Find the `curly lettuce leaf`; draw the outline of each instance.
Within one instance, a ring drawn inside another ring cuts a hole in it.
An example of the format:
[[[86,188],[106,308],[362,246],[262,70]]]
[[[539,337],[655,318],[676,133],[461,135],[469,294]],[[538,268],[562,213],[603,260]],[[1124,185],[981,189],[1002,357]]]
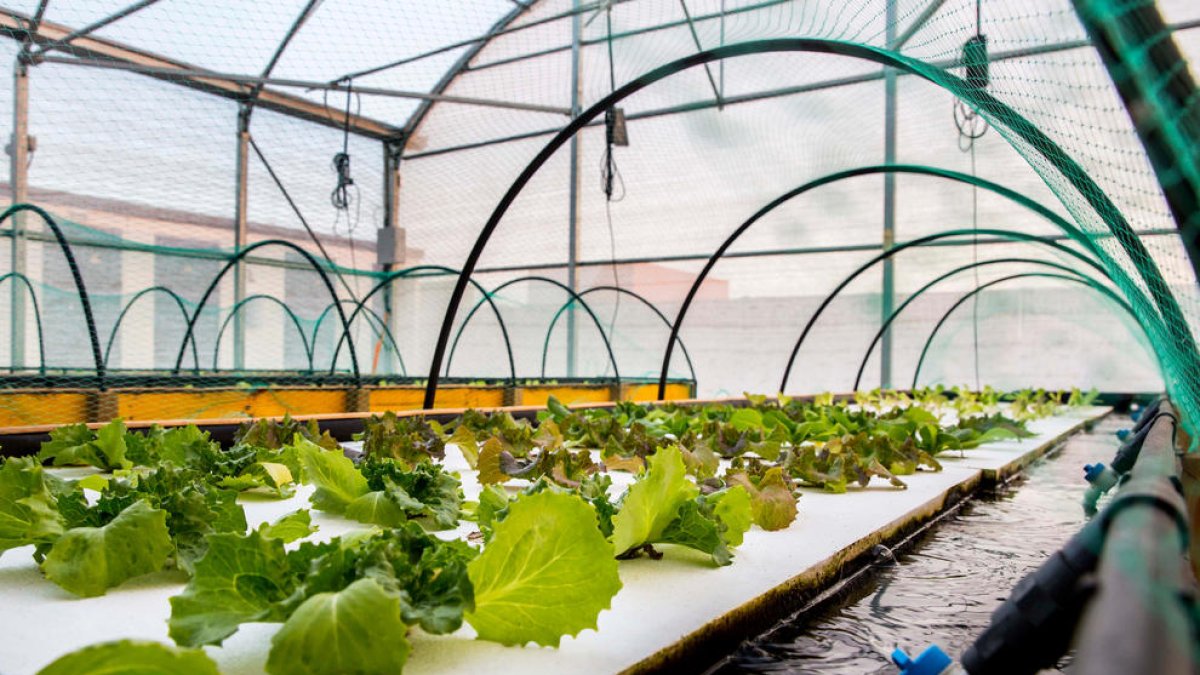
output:
[[[446,541],[426,533],[418,524],[409,522],[400,527],[314,545],[306,543],[288,554],[289,563],[302,579],[294,593],[280,607],[283,616],[318,593],[336,593],[360,578],[369,578],[400,599],[401,617],[407,625],[419,624],[424,631],[433,634],[451,633],[461,627],[464,611],[475,607],[471,582],[467,574],[467,564],[478,552],[463,541]]]
[[[731,565],[733,555],[731,549],[741,544],[744,535],[751,523],[751,507],[749,495],[740,485],[729,489],[699,497],[682,505],[676,518],[665,528],[660,537],[646,543],[667,543],[685,546],[709,554],[718,566]]]
[[[8,549],[33,544],[51,543],[65,531],[65,523],[41,466],[32,458],[13,458],[0,465],[0,553]]]
[[[728,546],[721,536],[718,522],[708,514],[703,513],[701,505],[696,501],[690,501],[682,504],[675,519],[670,522],[657,539],[645,543],[668,543],[684,546],[709,554],[717,565],[725,566],[731,563],[732,555]]]
[[[143,501],[137,501],[117,515],[111,522],[101,528],[83,527],[70,529],[54,543],[42,565],[42,570],[49,579],[70,592],[83,597],[101,596],[109,589],[135,577],[161,570],[174,550],[167,526],[167,513]]]
[[[295,482],[292,472],[286,464],[274,462],[267,462],[259,461],[249,465],[237,475],[224,477],[218,481],[218,485],[224,488],[240,491],[255,489],[263,491],[282,499],[287,498],[294,494]]]
[[[104,524],[129,504],[137,500],[147,500],[151,505],[168,512],[167,525],[176,549],[176,564],[183,569],[190,572],[195,561],[205,554],[208,545],[207,536],[217,532],[245,532],[247,526],[244,511],[237,501],[237,492],[217,488],[207,482],[205,474],[192,470],[165,465],[150,473],[112,481],[102,493],[95,507],[88,509],[85,521],[77,524],[96,526]]]
[[[149,641],[121,640],[88,646],[61,657],[39,671],[37,675],[219,675],[215,663],[200,649],[181,649]]]
[[[126,456],[126,428],[123,420],[117,419],[93,432],[84,424],[64,425],[49,432],[51,440],[43,443],[37,457],[42,462],[51,461],[54,466],[75,465],[90,465],[105,471],[131,468],[133,464]]]
[[[337,593],[320,593],[309,598],[296,609],[273,638],[265,671],[274,675],[340,675],[346,673],[400,673],[411,649],[406,637],[407,626],[400,617],[400,599],[370,578],[358,580]]]
[[[398,416],[393,412],[389,411],[381,416],[372,416],[364,421],[364,432],[355,435],[356,439],[362,440],[363,453],[368,457],[377,459],[388,458],[398,461],[408,466],[414,466],[420,463],[443,459],[445,442],[439,429],[422,417],[416,416]]]
[[[477,551],[462,541],[445,541],[428,534],[417,524],[409,523],[402,527],[378,534],[357,545],[361,562],[357,566],[363,573],[400,596],[402,617],[407,624],[420,624],[421,628],[431,634],[451,633],[461,626],[464,613],[475,606],[473,587],[468,574],[468,563],[476,557]]]
[[[331,437],[328,431],[320,431],[317,421],[311,419],[303,422],[292,419],[288,413],[281,420],[277,419],[262,418],[254,421],[242,423],[234,434],[234,445],[244,445],[266,450],[279,450],[296,442],[297,437],[331,451],[341,449],[336,440]]]
[[[481,639],[512,645],[536,644],[557,647],[563,635],[573,636],[586,628],[596,628],[598,613],[610,607],[612,598],[621,587],[613,548],[600,531],[594,509],[579,497],[546,489],[536,494],[520,497],[509,506],[507,517],[495,524],[493,537],[480,556],[467,566],[474,587],[475,609],[465,616]]]
[[[225,533],[210,535],[207,553],[196,564],[192,578],[181,594],[169,598],[172,610],[168,632],[178,645],[193,647],[208,644],[219,644],[235,632],[242,622],[280,620],[275,611],[276,603],[283,601],[294,591],[296,580],[280,539],[266,536],[253,530],[248,536]]]
[[[368,460],[361,465],[360,469],[372,491],[381,492],[401,510],[401,521],[415,519],[428,529],[435,530],[449,529],[457,526],[463,499],[460,482],[455,476],[444,471],[440,465],[421,463],[408,470],[402,463],[391,460]],[[378,523],[382,525],[393,526],[397,523]]]
[[[660,540],[665,529],[677,516],[683,504],[689,502],[698,494],[699,490],[686,476],[686,469],[680,450],[673,446],[665,446],[648,459],[648,469],[629,489],[622,502],[620,510],[613,518],[613,546],[619,554],[623,554],[642,545]]]
[[[726,476],[726,481],[734,485],[741,485],[750,495],[753,522],[763,529],[769,531],[781,530],[786,528],[796,519],[798,511],[795,497],[784,475],[781,467],[770,467],[756,483],[745,473],[735,473]]]

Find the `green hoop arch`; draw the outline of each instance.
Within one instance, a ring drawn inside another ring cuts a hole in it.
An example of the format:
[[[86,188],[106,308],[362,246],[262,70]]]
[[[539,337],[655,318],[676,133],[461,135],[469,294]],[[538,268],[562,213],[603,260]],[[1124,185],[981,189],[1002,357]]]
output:
[[[1131,306],[1123,299],[1110,289],[1090,279],[1082,279],[1078,277],[1048,273],[1021,273],[1000,278],[981,285],[963,296],[950,307],[937,323],[931,332],[923,348],[914,372],[912,389],[916,388],[921,368],[934,339],[941,328],[955,310],[968,300],[988,288],[1004,282],[1022,278],[1040,277],[1058,279],[1081,284],[1099,291],[1119,305],[1128,313],[1134,321],[1140,323]]]

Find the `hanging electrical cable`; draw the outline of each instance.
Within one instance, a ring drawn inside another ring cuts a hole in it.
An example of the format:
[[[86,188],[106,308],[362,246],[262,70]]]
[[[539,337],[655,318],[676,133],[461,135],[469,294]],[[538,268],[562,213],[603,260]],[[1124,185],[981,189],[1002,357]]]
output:
[[[349,152],[349,143],[351,128],[352,103],[356,104],[354,115],[361,116],[361,95],[354,91],[353,79],[346,81],[346,97],[343,122],[341,151],[333,155],[331,165],[336,177],[330,200],[335,212],[335,217],[331,228],[335,236],[340,236],[339,228],[344,216],[346,227],[345,235],[352,267],[357,269],[357,259],[355,243],[355,232],[361,219],[361,193],[351,175],[351,156]],[[379,358],[383,345],[383,336],[379,334],[374,348],[371,372],[377,373]],[[324,102],[328,114],[328,91],[326,91]],[[356,293],[351,292],[352,297],[356,297]],[[352,205],[355,211],[351,214]]]
[[[350,174],[350,166],[351,160],[348,150],[352,96],[353,98],[353,86],[352,81],[347,83],[346,92],[346,100],[343,130],[343,141],[342,150],[334,155],[332,162],[332,166],[337,176],[336,183],[331,195],[331,201],[334,208],[340,212],[348,212],[350,203],[349,188],[355,184]]]
[[[617,166],[613,150],[615,146],[628,146],[628,139],[623,109],[612,107],[605,111],[605,150],[602,157],[601,170],[601,188],[605,195],[605,214],[610,243],[610,263],[613,287],[621,288],[616,260],[615,235],[611,206],[613,202],[620,201],[625,197],[625,185]],[[616,86],[612,21],[612,1],[606,5],[606,42],[610,91],[616,91]],[[608,327],[608,334],[613,335],[616,321],[621,302],[621,293],[616,293],[613,310]]]
[[[987,40],[981,29],[981,0],[976,0],[976,33],[966,41],[963,48],[962,63],[965,71],[964,78],[968,86],[977,89],[986,89],[989,84],[989,68]],[[987,121],[975,110],[957,97],[953,105],[953,117],[958,133],[958,149],[970,155],[970,174],[976,176],[976,141],[985,135],[989,128]],[[974,377],[976,390],[981,389],[979,347],[979,319],[978,312],[979,294],[975,293],[972,300],[973,360]],[[972,184],[972,230],[978,230],[978,189]],[[978,236],[972,240],[972,255],[974,264],[978,262]],[[973,271],[975,289],[979,289],[980,283],[978,266]]]

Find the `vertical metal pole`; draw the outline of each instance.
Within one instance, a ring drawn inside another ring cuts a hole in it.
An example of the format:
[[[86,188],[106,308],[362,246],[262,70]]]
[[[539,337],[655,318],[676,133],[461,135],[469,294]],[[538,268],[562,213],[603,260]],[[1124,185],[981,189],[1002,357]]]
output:
[[[897,102],[897,75],[894,69],[885,67],[884,163],[890,165],[896,162]],[[884,205],[882,247],[885,251],[893,247],[895,242],[895,173],[889,172],[884,174]],[[895,298],[893,257],[889,257],[882,264],[881,321],[886,321],[894,310]],[[887,388],[892,387],[892,344],[890,331],[885,331],[880,344],[880,387]],[[896,0],[888,0],[886,7],[886,42],[890,48],[896,44],[897,15]]]
[[[398,221],[398,204],[400,184],[400,147],[389,142],[383,144],[384,160],[383,182],[384,218],[383,227],[395,229]],[[396,307],[395,284],[390,284],[383,289],[383,322],[394,335],[399,334],[398,326],[393,325],[397,316]],[[385,372],[396,372],[395,354],[388,356],[385,365]],[[382,272],[386,274],[396,269],[396,263],[389,262],[381,265]]]
[[[28,64],[21,55],[15,63],[13,92],[14,116],[11,150],[10,180],[13,204],[28,203],[28,111],[29,97]],[[13,371],[25,366],[25,297],[22,291],[22,286],[14,281],[10,285],[10,364]],[[22,211],[12,216],[13,234],[11,241],[11,272],[26,274],[27,246],[24,233],[25,215]]]
[[[248,157],[250,136],[249,131],[249,108],[241,107],[238,117],[236,169],[235,227],[235,253],[240,252],[248,243]],[[239,311],[234,318],[234,370],[241,370],[245,369],[245,344],[246,326],[243,311]],[[234,269],[234,306],[246,297],[247,276],[246,263],[239,260]]]
[[[722,107],[725,95],[724,87],[725,83],[725,59],[719,60],[719,95],[718,100],[719,108]],[[720,15],[720,46],[724,48],[726,37],[726,21],[725,23],[726,4],[726,0],[721,0],[719,9]]]
[[[580,160],[579,133],[570,139],[569,154],[570,158],[569,215],[567,284],[572,291],[578,292],[577,265],[579,246],[579,220]],[[582,84],[581,71],[581,43],[582,23],[579,11],[580,0],[572,0],[572,6],[575,11],[572,18],[572,39],[571,114],[573,118],[581,113]],[[577,345],[576,318],[576,306],[572,304],[567,314],[567,377],[574,377],[576,373]]]

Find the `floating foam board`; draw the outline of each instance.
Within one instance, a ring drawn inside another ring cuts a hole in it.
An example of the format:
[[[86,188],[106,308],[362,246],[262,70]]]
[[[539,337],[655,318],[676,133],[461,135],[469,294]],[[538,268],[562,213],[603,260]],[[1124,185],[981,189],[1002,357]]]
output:
[[[803,597],[836,581],[848,562],[878,544],[894,540],[948,508],[983,483],[1004,478],[1046,452],[1087,423],[1108,414],[1109,408],[1086,408],[1031,423],[1036,436],[1020,442],[997,443],[966,452],[964,458],[942,457],[944,470],[903,477],[910,487],[905,491],[878,483],[840,495],[807,489],[799,502],[800,515],[794,525],[778,533],[752,529],[736,552],[733,566],[714,568],[706,555],[668,546],[663,560],[637,559],[621,562],[620,573],[624,587],[599,619],[599,630],[564,639],[559,649],[533,647],[513,648],[476,640],[469,625],[449,636],[431,636],[415,631],[406,673],[486,672],[490,674],[591,673],[637,672],[695,664],[696,656],[739,637],[748,625],[779,619]],[[92,643],[127,638],[168,642],[169,597],[180,592],[186,580],[180,572],[160,573],[138,578],[98,598],[78,599],[42,577],[31,557],[32,546],[6,551],[0,558],[0,674],[30,675],[61,655]],[[261,673],[277,624],[246,624],[221,647],[207,649],[226,675]],[[281,501],[245,496],[242,500],[251,528],[306,506],[312,486],[304,486],[292,499]],[[360,529],[360,524],[314,511],[312,521],[321,528],[313,539],[326,539]],[[464,473],[464,493],[473,499],[481,489],[471,473]],[[460,455],[452,450],[446,455],[449,468],[465,468]],[[614,490],[623,490],[630,480],[626,474],[614,474]],[[464,523],[455,536],[471,531],[471,523]]]

